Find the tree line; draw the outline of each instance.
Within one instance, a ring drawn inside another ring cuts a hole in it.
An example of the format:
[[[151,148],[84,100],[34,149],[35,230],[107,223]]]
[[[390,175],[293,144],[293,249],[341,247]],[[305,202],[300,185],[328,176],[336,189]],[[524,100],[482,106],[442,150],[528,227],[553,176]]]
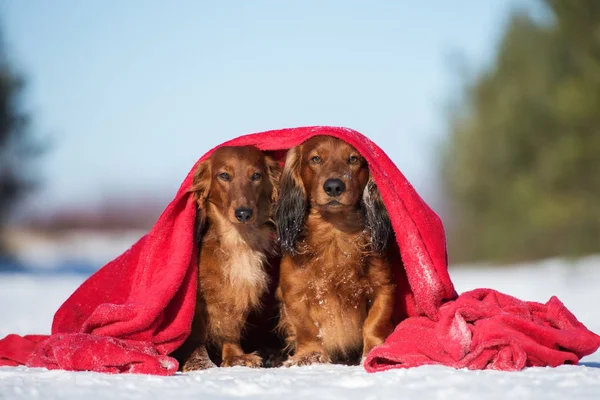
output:
[[[443,147],[440,173],[450,209],[447,226],[450,258],[454,261],[490,260],[515,261],[563,255],[577,256],[600,251],[600,0],[543,0],[546,16],[537,19],[522,11],[514,12],[503,34],[492,64],[464,82],[463,91],[449,118],[449,136]]]

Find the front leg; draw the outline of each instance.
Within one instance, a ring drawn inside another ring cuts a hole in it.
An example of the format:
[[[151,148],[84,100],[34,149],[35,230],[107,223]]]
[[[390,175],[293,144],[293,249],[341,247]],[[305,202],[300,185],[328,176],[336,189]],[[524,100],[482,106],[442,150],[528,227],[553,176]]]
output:
[[[223,344],[222,351],[222,361],[221,366],[223,367],[244,366],[252,368],[258,368],[262,367],[262,358],[254,352],[249,354],[245,353],[238,342],[228,342]]]
[[[182,354],[182,372],[188,372],[198,370],[202,370],[215,367],[214,363],[210,359],[205,345],[207,337],[207,316],[206,305],[203,297],[200,292],[196,300],[196,307],[194,317],[192,323],[192,329],[189,336],[179,350]]]
[[[208,323],[208,340],[216,345],[221,347],[221,367],[243,366],[257,368],[262,366],[262,361],[261,357],[254,353],[246,354],[241,347],[241,337],[249,312],[249,307],[244,306],[234,305],[233,300],[228,298],[223,301],[215,301],[207,303]]]
[[[369,298],[370,305],[367,317],[363,325],[363,350],[362,359],[363,361],[373,347],[382,344],[393,330],[392,318],[395,302],[395,286],[392,282],[391,269],[387,259],[381,258],[374,258],[371,262],[369,273],[369,277],[373,290]]]
[[[331,361],[325,350],[319,337],[319,331],[310,314],[310,305],[305,292],[307,284],[302,270],[296,269],[293,260],[288,256],[284,256],[281,263],[281,285],[278,291],[283,303],[282,310],[282,318],[286,318],[284,324],[287,325],[288,335],[293,334],[293,343],[289,343],[295,350],[295,354],[287,359],[284,363],[285,367],[308,365],[318,363],[329,363]]]
[[[319,337],[319,331],[316,325],[310,316],[308,307],[305,301],[298,301],[294,303],[286,303],[286,310],[288,319],[296,334],[295,341],[295,353],[284,362],[284,366],[288,367],[293,366],[299,366],[331,362],[330,358],[325,350]]]

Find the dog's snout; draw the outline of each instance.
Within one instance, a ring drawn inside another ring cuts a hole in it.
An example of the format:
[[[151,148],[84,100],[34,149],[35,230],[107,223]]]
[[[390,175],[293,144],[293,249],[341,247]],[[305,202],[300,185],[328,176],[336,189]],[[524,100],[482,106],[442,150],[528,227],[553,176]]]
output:
[[[346,187],[343,181],[339,179],[335,179],[331,178],[327,179],[323,186],[324,190],[327,194],[328,195],[332,197],[337,197],[339,196],[345,191]]]
[[[237,220],[243,223],[248,222],[252,217],[253,213],[252,209],[248,208],[242,208],[244,207],[235,209],[235,216]]]

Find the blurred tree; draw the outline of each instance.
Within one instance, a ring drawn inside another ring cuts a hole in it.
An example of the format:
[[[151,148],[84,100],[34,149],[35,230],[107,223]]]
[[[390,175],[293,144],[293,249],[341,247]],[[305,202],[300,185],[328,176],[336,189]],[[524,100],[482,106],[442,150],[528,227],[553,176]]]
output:
[[[22,196],[33,187],[33,182],[30,178],[29,164],[33,157],[40,153],[40,148],[28,128],[28,117],[22,110],[20,106],[20,97],[24,84],[23,79],[13,71],[8,61],[0,34],[0,234],[1,234],[11,210]],[[0,254],[2,254],[3,247],[0,241]]]
[[[545,0],[544,4],[550,12],[550,18],[540,22],[521,12],[514,13],[499,46],[494,63],[471,81],[465,83],[462,95],[450,117],[450,136],[443,148],[441,173],[450,205],[448,232],[449,254],[453,261],[491,260],[511,261],[561,255],[576,256],[600,250],[600,0]]]

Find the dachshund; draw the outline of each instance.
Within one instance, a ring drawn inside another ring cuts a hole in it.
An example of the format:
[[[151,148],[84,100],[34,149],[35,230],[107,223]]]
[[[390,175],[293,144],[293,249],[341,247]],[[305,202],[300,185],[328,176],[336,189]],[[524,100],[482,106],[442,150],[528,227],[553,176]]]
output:
[[[278,163],[253,146],[231,147],[226,146],[217,149],[208,159],[200,163],[195,172],[191,189],[197,205],[196,229],[199,247],[199,271],[197,299],[191,334],[184,345],[183,372],[209,368],[215,366],[208,353],[207,346],[220,349],[221,367],[237,366],[262,367],[262,358],[255,352],[247,354],[242,348],[241,339],[250,313],[261,308],[261,299],[268,289],[269,277],[264,265],[268,256],[276,251],[276,234],[271,212],[278,193],[278,182],[281,171]]]
[[[328,136],[316,136],[288,151],[281,178],[279,198],[275,212],[279,241],[283,255],[280,266],[280,278],[276,294],[280,304],[279,330],[285,335],[289,357],[283,365],[288,366],[335,362],[354,364],[361,363],[372,348],[382,343],[393,330],[392,322],[395,298],[395,286],[388,256],[388,243],[392,233],[390,220],[380,194],[370,174],[366,161],[352,146],[339,139]]]

